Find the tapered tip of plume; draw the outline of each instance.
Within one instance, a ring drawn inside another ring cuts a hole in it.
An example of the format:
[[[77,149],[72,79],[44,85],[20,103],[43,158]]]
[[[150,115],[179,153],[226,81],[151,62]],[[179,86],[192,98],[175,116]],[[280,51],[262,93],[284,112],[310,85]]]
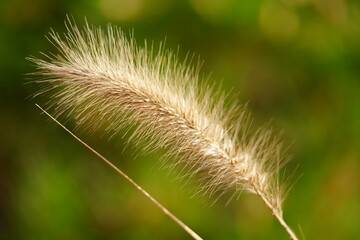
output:
[[[37,65],[39,78],[37,81],[42,87],[39,94],[49,94],[52,106],[57,115],[64,115],[76,119],[77,123],[90,129],[97,129],[103,125],[112,134],[116,134],[124,127],[134,128],[130,139],[146,151],[163,148],[167,151],[166,155],[174,164],[185,166],[185,175],[199,175],[202,179],[200,187],[204,193],[224,192],[232,189],[238,192],[245,190],[259,195],[278,215],[282,215],[281,204],[284,197],[284,189],[279,180],[279,170],[285,162],[280,143],[273,131],[262,128],[256,131],[250,130],[251,118],[245,106],[236,108],[237,104],[225,106],[226,98],[212,90],[205,84],[199,85],[199,66],[192,67],[186,62],[179,61],[176,54],[161,47],[158,52],[151,47],[138,47],[132,36],[128,37],[118,28],[109,25],[106,30],[86,24],[81,30],[73,22],[67,21],[67,33],[62,37],[53,31],[49,37],[59,51],[55,54],[48,54],[45,60],[34,58],[29,59]]]

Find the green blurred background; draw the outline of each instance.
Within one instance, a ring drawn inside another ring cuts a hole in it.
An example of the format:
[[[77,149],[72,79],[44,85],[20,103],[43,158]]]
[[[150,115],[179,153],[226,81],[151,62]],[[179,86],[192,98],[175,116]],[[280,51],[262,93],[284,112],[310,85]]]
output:
[[[45,106],[45,100],[27,98],[38,89],[35,84],[26,84],[26,74],[35,70],[25,57],[55,50],[45,37],[50,28],[63,33],[66,14],[72,15],[79,25],[83,25],[85,15],[90,23],[104,26],[110,22],[128,31],[134,29],[136,39],[141,44],[145,38],[156,43],[166,39],[167,48],[177,49],[180,45],[179,56],[184,57],[188,51],[200,55],[203,62],[202,74],[212,74],[212,81],[223,81],[223,90],[238,93],[241,102],[248,101],[257,123],[263,124],[270,120],[276,128],[284,130],[285,141],[289,143],[293,160],[286,166],[286,171],[296,181],[284,205],[285,218],[300,236],[301,229],[306,239],[360,239],[360,20],[360,2],[356,0],[242,0],[190,0],[186,1],[150,0],[2,0],[0,4],[0,127],[0,239],[190,239],[181,229],[112,170],[47,118],[34,105],[35,101]],[[159,164],[159,153],[148,156],[136,156],[137,150],[131,147],[124,150],[124,142],[121,138],[110,141],[104,136],[77,131],[78,135],[127,173],[205,239],[287,239],[286,234],[257,197],[245,193],[225,207],[227,197],[211,206],[214,200],[194,195],[196,183],[184,184]],[[74,129],[70,120],[66,125]]]

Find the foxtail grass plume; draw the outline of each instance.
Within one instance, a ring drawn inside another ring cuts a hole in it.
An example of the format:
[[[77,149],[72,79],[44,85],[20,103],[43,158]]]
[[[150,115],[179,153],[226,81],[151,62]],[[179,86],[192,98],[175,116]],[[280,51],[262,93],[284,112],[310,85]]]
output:
[[[50,34],[50,38],[60,53],[46,56],[46,60],[30,58],[36,65],[38,69],[37,75],[42,76],[37,81],[42,87],[38,94],[50,94],[50,104],[58,116],[62,115],[75,118],[77,123],[92,130],[104,125],[110,134],[115,134],[125,127],[133,128],[129,140],[140,145],[146,152],[162,148],[167,150],[166,156],[171,164],[184,166],[184,174],[189,176],[198,175],[201,180],[200,189],[204,194],[221,194],[229,190],[237,192],[246,191],[258,195],[277,218],[292,239],[298,239],[283,219],[282,207],[285,191],[279,180],[279,170],[285,163],[278,138],[274,135],[272,130],[264,128],[254,131],[250,128],[251,118],[245,107],[225,104],[227,98],[215,91],[206,84],[199,84],[199,64],[194,64],[190,61],[180,62],[175,54],[161,47],[157,52],[153,47],[139,47],[132,36],[127,38],[120,29],[109,25],[106,30],[86,24],[82,30],[69,21],[67,25],[67,32],[63,38],[53,31]]]

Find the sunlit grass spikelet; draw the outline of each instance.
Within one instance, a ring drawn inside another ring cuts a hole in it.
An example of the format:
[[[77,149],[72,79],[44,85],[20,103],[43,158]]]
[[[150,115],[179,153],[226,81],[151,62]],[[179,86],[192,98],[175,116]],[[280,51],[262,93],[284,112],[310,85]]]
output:
[[[190,67],[185,63],[179,62],[175,54],[161,48],[157,51],[147,47],[138,47],[132,37],[128,38],[118,28],[110,26],[105,30],[87,25],[81,30],[69,22],[67,32],[62,39],[55,31],[50,34],[51,40],[58,49],[59,54],[48,56],[46,60],[31,58],[38,68],[41,79],[37,81],[43,86],[39,94],[50,93],[51,102],[57,115],[65,115],[75,118],[78,125],[85,125],[89,129],[95,129],[105,125],[110,134],[115,134],[125,127],[135,127],[130,139],[148,151],[164,147],[167,151],[166,155],[176,165],[183,162],[188,175],[199,175],[202,179],[200,187],[203,192],[208,194],[221,193],[232,189],[239,192],[244,190],[259,195],[284,227],[281,204],[284,197],[284,191],[278,180],[278,172],[284,162],[279,142],[271,130],[263,129],[256,131],[250,131],[251,118],[245,107],[238,108],[236,104],[225,107],[225,97],[213,91],[205,84],[199,85],[199,66]],[[291,229],[287,229],[291,237]]]

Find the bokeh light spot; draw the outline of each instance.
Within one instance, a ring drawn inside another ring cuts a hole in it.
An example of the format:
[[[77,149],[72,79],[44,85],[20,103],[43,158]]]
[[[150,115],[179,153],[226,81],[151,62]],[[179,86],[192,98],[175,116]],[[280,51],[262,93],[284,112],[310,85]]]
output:
[[[104,16],[111,20],[124,22],[134,20],[141,16],[144,4],[144,0],[99,0],[99,7]]]
[[[204,20],[215,23],[220,23],[225,21],[228,19],[229,15],[231,15],[236,4],[235,0],[220,0],[222,1],[214,0],[190,0],[189,2],[195,10]]]
[[[296,36],[299,30],[300,21],[296,13],[291,9],[281,4],[268,1],[265,1],[261,7],[260,14],[260,25],[261,29],[265,35],[267,37],[272,40],[280,42],[285,42],[290,40]]]

